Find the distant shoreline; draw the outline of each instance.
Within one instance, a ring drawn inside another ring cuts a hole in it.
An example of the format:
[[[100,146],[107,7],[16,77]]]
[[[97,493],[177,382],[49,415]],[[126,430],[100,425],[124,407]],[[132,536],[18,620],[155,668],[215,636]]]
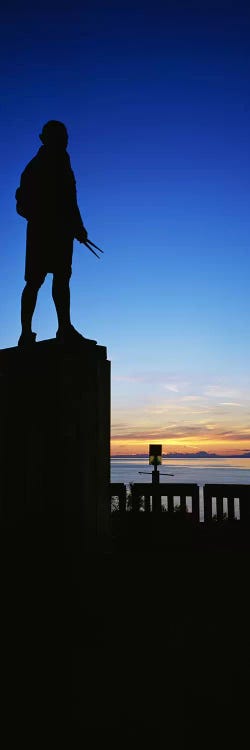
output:
[[[162,455],[162,459],[216,459],[214,458],[222,459],[226,459],[237,458],[241,459],[243,458],[250,459],[250,452],[246,452],[242,454],[233,454],[227,455],[199,452],[194,454],[188,453],[171,453]],[[127,459],[148,459],[148,454],[116,454],[110,456],[111,460]]]

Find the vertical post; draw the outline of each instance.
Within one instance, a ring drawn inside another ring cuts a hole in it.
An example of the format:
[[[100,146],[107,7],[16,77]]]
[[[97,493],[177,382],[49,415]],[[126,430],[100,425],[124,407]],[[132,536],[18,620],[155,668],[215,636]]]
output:
[[[159,484],[159,479],[160,477],[159,472],[157,468],[157,459],[155,456],[154,463],[154,468],[152,472],[152,484]]]
[[[216,507],[217,517],[217,521],[223,521],[223,495],[222,497],[221,495],[216,498]]]
[[[125,513],[126,511],[126,486],[124,483],[121,487],[121,489],[119,497],[119,510],[121,513]]]
[[[174,505],[173,498],[173,494],[169,495],[168,496],[168,511],[169,513],[173,513],[174,511]]]
[[[186,494],[183,494],[183,492],[180,496],[180,508],[182,515],[185,515],[186,513]]]
[[[235,519],[235,506],[234,497],[228,497],[228,520],[231,521]]]
[[[204,489],[204,522],[208,522],[212,521],[212,498],[210,494],[209,495],[209,490],[205,484]]]
[[[161,507],[161,495],[156,491],[155,493],[153,489],[152,492],[152,510],[154,513],[158,513],[161,512],[162,508]]]
[[[153,490],[152,501],[152,508],[153,512],[157,512],[155,513],[161,512],[161,496],[157,493],[155,493],[155,495]],[[154,462],[154,468],[152,472],[152,483],[155,487],[159,485],[159,472],[157,468],[157,458],[155,455]]]
[[[249,496],[245,495],[242,494],[239,499],[240,513],[240,521],[244,523],[245,524],[249,523],[250,519],[250,500]]]
[[[150,495],[145,494],[144,499],[144,509],[146,513],[149,513],[150,511]]]
[[[200,519],[200,511],[199,492],[199,488],[196,484],[196,487],[193,492],[192,499],[192,515],[193,521],[199,523]]]
[[[132,512],[133,512],[137,513],[139,510],[139,503],[138,494],[134,486],[131,487],[132,503]]]

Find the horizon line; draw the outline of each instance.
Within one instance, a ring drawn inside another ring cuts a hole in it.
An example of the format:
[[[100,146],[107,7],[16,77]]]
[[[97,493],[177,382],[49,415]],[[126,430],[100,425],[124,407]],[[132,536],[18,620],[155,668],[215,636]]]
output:
[[[187,456],[192,457],[192,456],[215,457],[230,458],[241,457],[243,458],[245,454],[249,454],[249,456],[245,456],[250,458],[250,449],[246,449],[241,452],[221,453],[204,451],[202,450],[193,452],[189,451],[183,452],[171,451],[168,453],[162,453],[162,458],[173,457],[183,457]],[[129,457],[127,458],[139,457],[143,457],[148,458],[149,454],[145,452],[139,452],[137,453],[131,452],[129,453],[114,453],[110,454],[110,458]]]

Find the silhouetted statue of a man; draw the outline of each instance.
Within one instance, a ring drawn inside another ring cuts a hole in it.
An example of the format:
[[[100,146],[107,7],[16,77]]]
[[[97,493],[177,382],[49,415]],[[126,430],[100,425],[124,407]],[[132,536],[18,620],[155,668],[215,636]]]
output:
[[[71,168],[70,159],[67,152],[68,136],[65,125],[59,121],[51,120],[45,124],[39,137],[43,144],[36,155],[27,165],[21,176],[20,187],[16,190],[17,212],[28,220],[27,231],[25,274],[26,285],[22,293],[21,306],[21,314],[22,332],[18,342],[18,346],[28,346],[35,343],[36,333],[32,333],[32,319],[36,304],[38,291],[45,279],[47,273],[53,273],[52,294],[58,319],[57,339],[62,342],[85,339],[70,323],[70,293],[69,284],[70,280],[74,238],[83,243],[89,238],[83,223],[77,203],[76,186],[74,174]]]

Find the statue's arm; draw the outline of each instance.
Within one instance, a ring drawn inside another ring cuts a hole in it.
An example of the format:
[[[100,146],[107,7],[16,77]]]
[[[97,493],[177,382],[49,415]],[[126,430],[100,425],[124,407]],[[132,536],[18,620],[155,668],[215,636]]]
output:
[[[77,199],[77,195],[76,182],[74,171],[72,169],[69,155],[67,153],[68,165],[71,175],[71,182],[73,209],[73,226],[74,238],[78,240],[78,241],[82,243],[86,242],[88,235],[87,230],[84,225],[78,205]]]
[[[76,201],[74,220],[74,237],[80,242],[84,242],[87,240],[88,234],[83,222],[79,208],[77,203]]]

